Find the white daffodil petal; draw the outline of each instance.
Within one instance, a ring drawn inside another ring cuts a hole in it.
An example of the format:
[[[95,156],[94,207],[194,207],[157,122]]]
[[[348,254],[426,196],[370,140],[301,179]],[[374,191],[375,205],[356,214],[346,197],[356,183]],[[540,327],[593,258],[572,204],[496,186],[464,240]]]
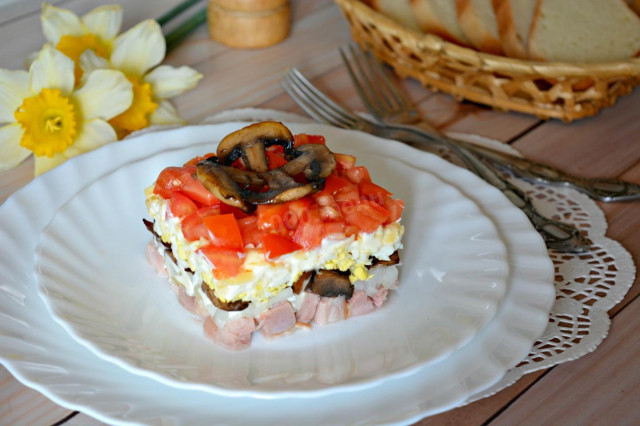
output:
[[[15,122],[14,113],[19,106],[22,105],[24,99],[31,96],[29,89],[29,76],[27,72],[18,70],[14,71],[0,69],[0,123]]]
[[[93,119],[84,122],[73,144],[66,150],[65,155],[70,158],[95,149],[117,140],[117,136],[114,130],[106,121],[99,119]]]
[[[12,168],[16,166],[29,156],[32,152],[20,146],[20,142],[23,132],[23,130],[19,124],[10,124],[0,128],[0,171],[4,171]]]
[[[84,35],[85,31],[80,19],[72,12],[66,9],[60,8],[44,3],[42,7],[41,19],[43,32],[46,39],[52,43],[57,44],[63,35],[80,36]]]
[[[119,71],[113,70],[95,70],[87,78],[86,84],[76,91],[72,96],[84,119],[101,118],[107,120],[125,111],[130,107],[133,100],[132,82],[128,81],[124,74]]]
[[[154,20],[146,20],[141,22],[126,32],[118,36],[115,41],[113,51],[110,59],[114,67],[134,77],[140,77],[150,69],[159,64],[164,58],[166,46],[164,37],[161,29],[158,23]]]
[[[144,77],[144,81],[150,84],[155,98],[160,99],[168,99],[181,94],[186,91],[196,86],[202,75],[192,68],[185,66],[178,68],[166,65],[162,65],[157,67]]]
[[[55,89],[59,89],[63,96],[68,96],[73,90],[75,81],[74,70],[74,61],[55,49],[49,44],[45,44],[43,48],[39,53],[37,58],[31,65],[29,72],[29,85],[31,93],[38,94],[44,88]]]
[[[65,162],[68,159],[62,154],[55,154],[53,158],[45,156],[34,156],[35,170],[34,174],[37,176]]]
[[[105,5],[94,9],[82,17],[82,22],[91,33],[96,35],[104,41],[108,41],[114,39],[120,30],[122,23],[122,7],[119,5]]]
[[[97,55],[96,55],[94,51],[90,49],[86,49],[82,54],[79,59],[79,65],[83,72],[81,79],[81,85],[86,84],[87,79],[91,72],[101,69],[111,69],[111,65],[108,60]]]
[[[150,125],[169,125],[180,124],[178,125],[186,124],[185,120],[179,116],[176,110],[172,104],[168,101],[160,101],[157,108],[154,112],[150,117]]]

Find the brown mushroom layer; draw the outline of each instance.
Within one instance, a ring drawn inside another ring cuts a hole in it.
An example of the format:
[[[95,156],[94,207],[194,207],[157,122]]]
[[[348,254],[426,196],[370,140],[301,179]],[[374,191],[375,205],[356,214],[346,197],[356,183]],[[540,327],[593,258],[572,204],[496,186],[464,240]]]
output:
[[[345,296],[346,299],[350,299],[353,294],[354,288],[349,279],[350,273],[334,270],[326,270],[322,269],[316,272],[315,272],[309,284],[308,289],[312,292],[324,297],[332,297]]]
[[[196,167],[196,175],[206,188],[224,203],[241,209],[247,213],[252,212],[258,204],[277,204],[295,200],[323,189],[324,179],[332,173],[336,166],[336,161],[332,152],[324,145],[316,144],[304,145],[293,149],[294,139],[289,130],[281,123],[268,121],[251,125],[230,134],[220,142],[217,152],[217,157],[211,157],[198,163]],[[288,163],[281,167],[270,171],[265,148],[275,144],[283,146]],[[248,170],[237,169],[230,166],[238,157],[242,159]],[[303,174],[308,182],[297,182],[294,177]]]
[[[245,309],[249,306],[249,302],[243,301],[241,300],[237,301],[223,302],[215,295],[215,291],[209,287],[204,281],[201,286],[201,287],[207,296],[216,307],[225,311],[241,311]]]

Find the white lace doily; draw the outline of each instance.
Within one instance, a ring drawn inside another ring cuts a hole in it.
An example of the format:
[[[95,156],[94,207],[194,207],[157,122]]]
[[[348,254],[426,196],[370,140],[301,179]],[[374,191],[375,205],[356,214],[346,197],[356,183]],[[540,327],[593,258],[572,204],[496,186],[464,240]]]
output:
[[[549,255],[555,266],[556,301],[552,308],[548,326],[529,354],[520,364],[508,371],[498,383],[468,399],[465,404],[494,394],[518,380],[524,374],[576,359],[594,350],[608,334],[610,319],[607,312],[622,300],[634,281],[636,270],[632,257],[618,242],[605,236],[607,224],[604,214],[595,202],[583,194],[569,188],[533,185],[516,178],[509,178],[513,183],[529,194],[535,207],[545,216],[573,224],[586,232],[593,243],[592,250],[584,254],[570,254],[549,250]],[[225,111],[207,118],[203,123],[215,123],[229,121],[247,121],[276,120],[292,122],[313,122],[308,118],[295,114],[272,110],[247,108]],[[520,155],[514,148],[489,139],[471,135],[455,134],[456,137]],[[430,150],[456,163],[444,150]]]

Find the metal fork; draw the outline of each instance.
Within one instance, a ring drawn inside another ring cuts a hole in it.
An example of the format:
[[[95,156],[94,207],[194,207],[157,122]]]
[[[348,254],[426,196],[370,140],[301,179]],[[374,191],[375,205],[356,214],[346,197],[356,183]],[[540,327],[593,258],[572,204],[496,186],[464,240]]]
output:
[[[462,141],[449,138],[427,122],[401,89],[389,79],[381,63],[373,56],[364,52],[358,46],[348,45],[340,48],[340,53],[358,93],[370,113],[378,120],[384,123],[414,124],[426,133],[425,137],[432,143],[437,139],[447,138],[449,143],[459,145],[491,162],[495,166],[531,182],[561,186],[568,186],[580,191],[597,200],[607,202],[640,200],[640,185],[616,179],[592,179],[573,176],[553,167]]]
[[[316,88],[297,70],[293,68],[286,72],[282,84],[287,93],[311,116],[318,121],[342,128],[359,130],[368,133],[387,138],[412,143],[424,142],[424,136],[417,130],[409,126],[393,124],[383,124],[365,119],[350,112],[326,96]],[[448,148],[462,159],[474,172],[499,189],[518,207],[522,209],[531,221],[536,230],[541,234],[548,247],[556,250],[579,253],[589,251],[590,241],[585,237],[573,226],[544,217],[535,210],[528,197],[519,189],[498,175],[472,153],[461,147],[449,144]]]

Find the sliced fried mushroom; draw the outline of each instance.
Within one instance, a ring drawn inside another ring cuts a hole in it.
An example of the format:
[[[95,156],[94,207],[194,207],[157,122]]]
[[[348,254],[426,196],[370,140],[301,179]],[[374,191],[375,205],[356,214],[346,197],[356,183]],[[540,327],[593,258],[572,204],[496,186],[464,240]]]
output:
[[[228,311],[241,311],[247,308],[250,302],[242,301],[238,301],[222,302],[215,294],[214,290],[210,288],[207,284],[203,282],[201,287],[207,296],[216,307],[223,310]]]
[[[331,174],[335,168],[336,164],[335,156],[325,145],[317,144],[310,144],[301,146],[293,150],[295,158],[280,168],[290,176],[294,176],[300,173],[304,173],[304,176],[309,180],[315,180],[325,178]]]
[[[226,172],[224,166],[206,160],[198,163],[196,167],[196,175],[208,191],[214,194],[220,200],[226,204],[239,208],[246,212],[250,211],[254,208],[244,200],[241,188],[238,185]]]
[[[272,121],[266,121],[247,126],[232,133],[223,138],[218,147],[217,154],[223,164],[229,165],[238,158],[242,156],[246,166],[252,170],[258,172],[264,172],[268,171],[268,163],[265,152],[265,148],[275,144],[282,145],[286,151],[290,151],[293,147],[294,140],[293,136],[287,127],[283,123]]]
[[[381,260],[374,257],[372,260],[371,265],[368,267],[370,268],[381,265],[385,266],[389,266],[398,264],[400,261],[399,255],[398,251],[396,251],[391,255],[389,256],[389,260]]]
[[[332,297],[345,296],[346,299],[350,299],[353,293],[354,289],[349,279],[349,274],[350,273],[332,270],[320,270],[315,273],[310,282],[308,287],[312,292],[324,297]]]

